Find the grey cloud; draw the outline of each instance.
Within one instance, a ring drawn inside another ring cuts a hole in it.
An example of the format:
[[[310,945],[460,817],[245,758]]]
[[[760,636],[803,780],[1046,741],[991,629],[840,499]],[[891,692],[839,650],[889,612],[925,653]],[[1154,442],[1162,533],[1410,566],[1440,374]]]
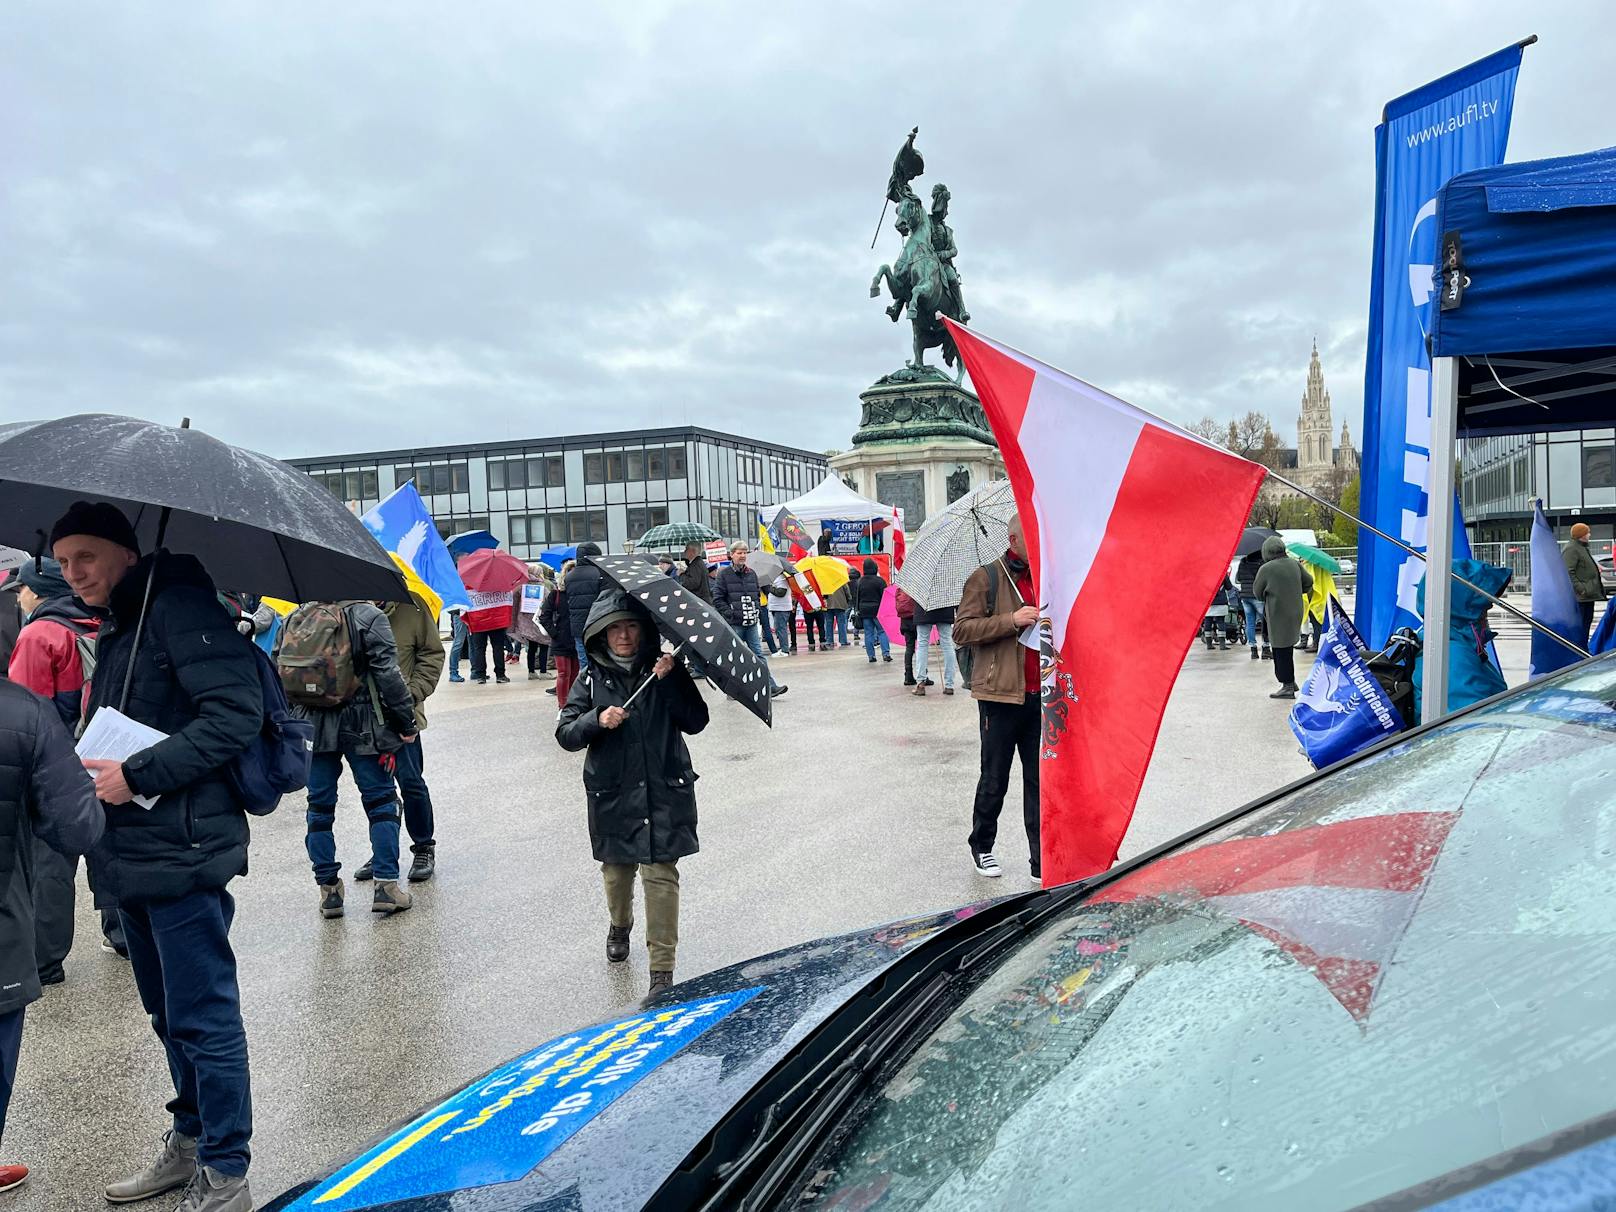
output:
[[[841,2],[805,7],[662,3],[625,6],[248,4],[214,8],[37,6],[13,13],[0,58],[15,99],[0,223],[9,238],[0,309],[0,408],[8,418],[104,408],[195,424],[283,456],[687,421],[815,448],[845,445],[857,418],[857,391],[905,357],[905,336],[866,295],[870,273],[899,250],[888,214],[877,250],[868,249],[891,153],[916,122],[931,181],[950,184],[968,300],[979,328],[1180,421],[1259,408],[1290,422],[1316,333],[1339,416],[1359,425],[1369,251],[1373,126],[1386,99],[1536,29],[1517,100],[1513,157],[1559,154],[1601,144],[1611,85],[1597,58],[1611,31],[1601,5],[1562,5],[1525,28],[1516,6],[1484,2],[1441,6],[1155,5],[1114,12],[1061,4],[937,5],[915,14]]]

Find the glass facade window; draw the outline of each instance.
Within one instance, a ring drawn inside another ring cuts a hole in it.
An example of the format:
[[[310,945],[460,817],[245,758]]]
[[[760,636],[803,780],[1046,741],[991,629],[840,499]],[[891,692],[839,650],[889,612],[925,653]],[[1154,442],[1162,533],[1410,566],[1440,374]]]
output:
[[[602,484],[606,482],[606,455],[602,452],[586,452],[583,457],[584,471],[584,479],[586,484]]]
[[[490,519],[488,515],[474,516],[448,516],[434,515],[434,522],[441,537],[447,539],[456,534],[469,531],[490,529]]]
[[[605,544],[608,540],[607,513],[603,510],[598,511],[574,512],[565,515],[568,529],[566,543],[575,544],[590,541]]]
[[[374,469],[360,471],[324,471],[309,473],[312,478],[341,500],[379,500],[379,473]]]
[[[627,512],[627,526],[629,540],[637,542],[644,533],[653,527],[667,524],[669,520],[669,511],[666,505],[641,507],[628,507]]]
[[[439,495],[468,492],[470,486],[469,465],[466,461],[446,464],[399,466],[395,469],[395,483],[401,485],[412,480],[422,495]]]
[[[488,464],[488,487],[493,491],[565,487],[564,461],[560,456],[511,459],[489,459]]]
[[[740,483],[744,485],[753,485],[761,487],[763,483],[764,462],[761,456],[744,454],[738,454],[737,459],[737,468]]]

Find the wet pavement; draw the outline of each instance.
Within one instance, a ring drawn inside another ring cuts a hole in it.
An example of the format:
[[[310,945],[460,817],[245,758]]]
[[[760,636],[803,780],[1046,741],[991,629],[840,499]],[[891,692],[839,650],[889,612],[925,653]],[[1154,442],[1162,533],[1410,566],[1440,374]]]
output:
[[[606,921],[598,868],[590,861],[580,782],[581,759],[553,743],[554,699],[518,670],[509,686],[444,685],[433,699],[424,755],[437,807],[438,878],[416,887],[416,907],[392,920],[368,912],[368,884],[342,920],[321,919],[305,853],[299,802],[254,822],[251,875],[231,886],[239,904],[234,932],[252,1059],[255,1119],[253,1186],[260,1203],[342,1156],[440,1094],[553,1034],[619,1010],[647,992],[647,964],[639,932],[630,964],[607,966],[603,954]],[[970,867],[965,841],[976,774],[975,708],[968,695],[913,697],[901,686],[901,663],[870,665],[859,648],[775,660],[791,692],[777,703],[772,733],[741,708],[711,697],[713,723],[690,744],[698,773],[702,853],[681,862],[683,893],[678,975],[684,978],[793,943],[1031,887],[1016,784],[1000,826],[1001,880],[981,880]],[[30,1008],[3,1156],[36,1168],[29,1185],[0,1199],[13,1212],[97,1209],[104,1182],[144,1163],[165,1127],[169,1077],[123,961],[104,952],[81,886],[78,938],[65,981]],[[1196,645],[1186,660],[1124,853],[1136,853],[1308,772],[1286,725],[1287,703],[1270,701],[1271,665]],[[365,856],[364,818],[345,779],[336,830],[345,877]],[[133,1208],[172,1207],[173,1196]]]

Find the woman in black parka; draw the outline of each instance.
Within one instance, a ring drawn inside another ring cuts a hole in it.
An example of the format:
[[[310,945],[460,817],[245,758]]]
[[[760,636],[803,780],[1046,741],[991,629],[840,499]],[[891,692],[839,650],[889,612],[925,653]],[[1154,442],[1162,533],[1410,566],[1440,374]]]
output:
[[[568,751],[588,750],[582,777],[588,801],[588,823],[594,858],[601,863],[610,920],[606,947],[608,962],[621,962],[628,957],[636,869],[643,884],[652,995],[672,984],[676,950],[679,896],[678,859],[698,851],[695,778],[684,736],[699,733],[708,725],[708,708],[683,664],[660,650],[659,636],[649,616],[624,593],[610,589],[596,598],[581,636],[590,658],[589,666],[573,686],[557,723],[556,740]],[[651,681],[626,710],[624,704],[649,677]]]

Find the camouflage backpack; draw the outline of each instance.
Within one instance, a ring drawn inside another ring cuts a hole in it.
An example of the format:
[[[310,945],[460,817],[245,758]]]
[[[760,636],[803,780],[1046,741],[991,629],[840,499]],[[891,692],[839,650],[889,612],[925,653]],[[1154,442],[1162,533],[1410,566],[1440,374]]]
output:
[[[275,659],[281,683],[289,700],[306,707],[329,709],[342,706],[358,692],[362,681],[355,660],[355,646],[346,603],[315,602],[298,607],[283,621]]]

